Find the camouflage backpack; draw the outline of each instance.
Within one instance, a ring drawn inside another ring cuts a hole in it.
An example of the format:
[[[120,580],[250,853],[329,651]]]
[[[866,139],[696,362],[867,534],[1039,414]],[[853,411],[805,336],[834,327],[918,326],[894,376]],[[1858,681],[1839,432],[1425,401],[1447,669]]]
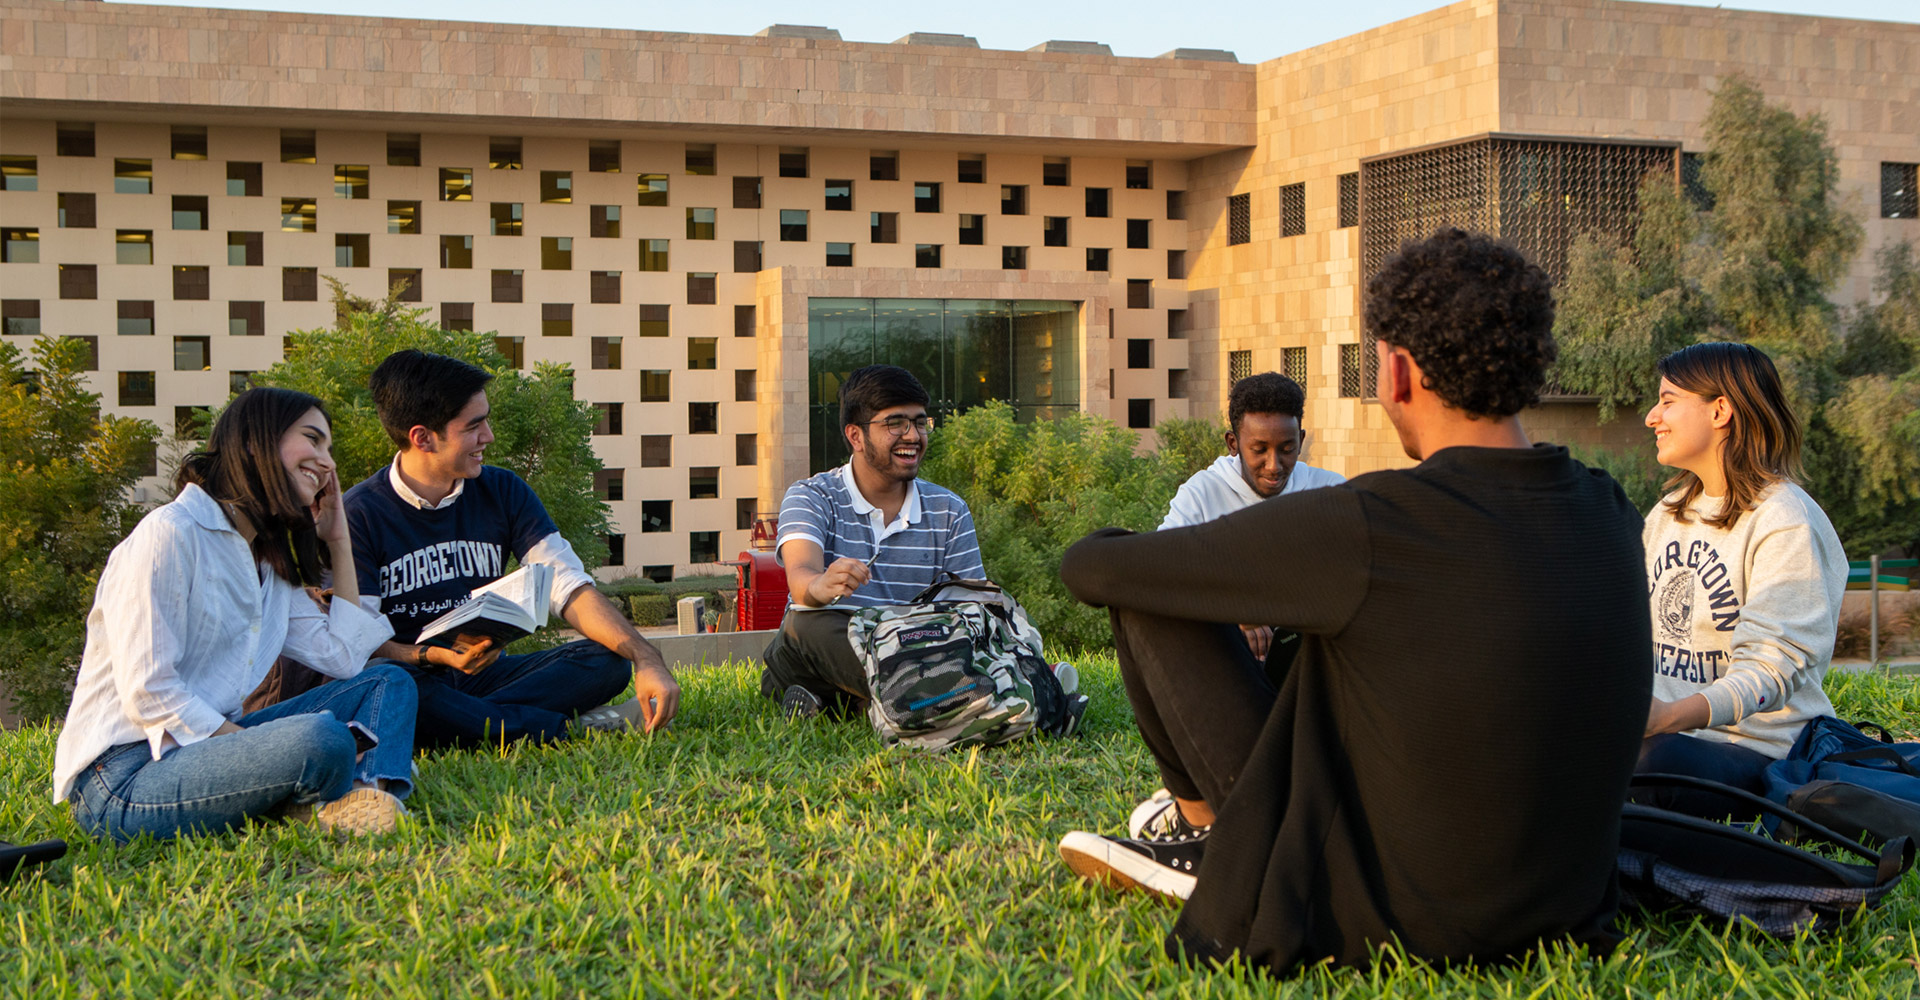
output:
[[[1017,602],[991,582],[951,578],[925,590],[908,605],[861,609],[850,617],[847,634],[869,682],[869,718],[884,743],[934,751],[970,745],[990,746],[1015,740],[1034,731],[1065,732],[1078,720],[1042,652],[1042,640]]]

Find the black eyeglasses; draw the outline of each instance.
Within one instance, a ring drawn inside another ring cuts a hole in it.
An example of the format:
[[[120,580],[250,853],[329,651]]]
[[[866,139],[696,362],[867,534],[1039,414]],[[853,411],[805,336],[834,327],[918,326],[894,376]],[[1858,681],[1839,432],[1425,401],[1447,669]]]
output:
[[[878,424],[883,425],[888,433],[895,437],[904,435],[909,425],[923,434],[930,432],[936,424],[933,417],[925,415],[910,418],[902,415],[894,415],[881,420],[867,421],[866,426]]]

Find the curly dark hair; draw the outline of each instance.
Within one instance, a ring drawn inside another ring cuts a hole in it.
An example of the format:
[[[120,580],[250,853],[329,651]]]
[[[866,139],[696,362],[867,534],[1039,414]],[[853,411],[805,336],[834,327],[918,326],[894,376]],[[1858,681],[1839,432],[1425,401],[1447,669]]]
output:
[[[1558,349],[1552,335],[1554,308],[1550,277],[1515,248],[1492,237],[1448,227],[1423,240],[1407,242],[1381,266],[1366,288],[1366,318],[1376,338],[1409,351],[1423,373],[1422,384],[1447,404],[1475,417],[1506,417],[1536,403]]]
[[[1272,413],[1304,419],[1304,391],[1298,383],[1283,375],[1270,371],[1245,377],[1234,383],[1229,396],[1228,416],[1230,429],[1237,433],[1243,416],[1247,413]]]

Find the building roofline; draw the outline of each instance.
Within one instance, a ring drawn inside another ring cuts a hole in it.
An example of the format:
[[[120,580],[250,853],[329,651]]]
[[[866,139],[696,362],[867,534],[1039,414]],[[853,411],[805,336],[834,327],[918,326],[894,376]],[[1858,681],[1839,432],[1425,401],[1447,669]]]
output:
[[[163,109],[228,109],[239,117],[438,122],[532,131],[553,122],[592,123],[599,129],[835,137],[892,142],[1076,148],[1091,153],[1189,159],[1257,142],[1254,67],[1224,62],[783,38],[694,35],[598,28],[540,27],[30,0],[8,0],[0,94],[13,114],[40,116],[89,107],[149,116]]]

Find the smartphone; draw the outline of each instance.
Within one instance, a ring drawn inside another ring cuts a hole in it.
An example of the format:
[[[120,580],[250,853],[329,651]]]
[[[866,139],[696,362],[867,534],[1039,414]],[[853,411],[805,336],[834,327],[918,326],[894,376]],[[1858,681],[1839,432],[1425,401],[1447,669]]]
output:
[[[379,745],[379,738],[357,721],[349,721],[345,724],[354,737],[356,748],[356,754],[368,752]]]

